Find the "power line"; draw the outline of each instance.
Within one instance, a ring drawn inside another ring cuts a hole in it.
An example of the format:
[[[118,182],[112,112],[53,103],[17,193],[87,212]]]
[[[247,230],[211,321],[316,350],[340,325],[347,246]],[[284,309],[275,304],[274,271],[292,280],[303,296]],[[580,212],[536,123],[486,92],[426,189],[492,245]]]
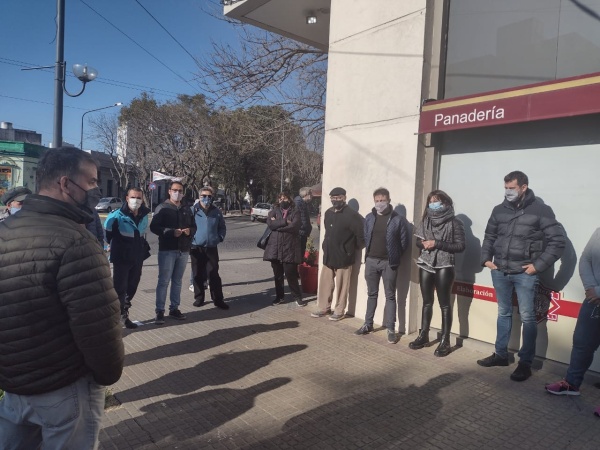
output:
[[[198,64],[198,60],[172,35],[158,20],[158,19],[139,2],[139,0],[133,0],[159,25],[181,48],[182,48],[193,60],[196,64]]]
[[[146,49],[140,44],[127,34],[115,25],[109,20],[97,11],[83,0],[79,0],[82,3],[104,20],[110,25],[126,37],[150,56],[171,72],[187,84],[194,90],[198,91],[192,84],[183,77],[170,68],[170,67],[159,59]]]
[[[181,94],[175,92],[152,87],[105,78],[93,80],[97,83],[105,84],[139,91],[142,92],[151,91],[156,94],[174,98]],[[29,68],[39,66],[39,64],[37,64],[21,61],[0,57],[0,64],[12,65],[18,67]],[[48,73],[54,73],[53,69],[38,69]],[[74,78],[74,75],[68,73],[67,76]]]
[[[38,100],[28,99],[0,94],[0,97],[17,100],[37,103],[50,105],[54,105],[54,103],[50,102],[46,102]],[[86,110],[86,108],[75,107],[66,105],[64,107],[66,108],[82,110]]]

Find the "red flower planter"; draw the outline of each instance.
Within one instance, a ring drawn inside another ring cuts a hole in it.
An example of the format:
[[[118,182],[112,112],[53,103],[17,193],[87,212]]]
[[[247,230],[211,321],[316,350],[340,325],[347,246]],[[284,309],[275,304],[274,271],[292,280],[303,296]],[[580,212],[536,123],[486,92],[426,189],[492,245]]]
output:
[[[318,285],[318,266],[311,266],[302,264],[298,266],[298,268],[302,289],[303,292],[307,294],[316,294]]]

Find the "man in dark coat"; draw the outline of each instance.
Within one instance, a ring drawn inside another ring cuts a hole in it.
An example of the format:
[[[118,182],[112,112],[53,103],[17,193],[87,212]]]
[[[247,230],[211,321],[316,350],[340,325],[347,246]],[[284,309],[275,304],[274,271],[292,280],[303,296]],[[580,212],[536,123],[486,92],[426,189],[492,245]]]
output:
[[[164,316],[167,292],[167,288],[171,282],[170,294],[169,317],[178,320],[183,320],[187,317],[179,310],[181,295],[182,280],[196,227],[191,208],[183,203],[184,188],[180,181],[171,181],[169,188],[169,198],[158,206],[153,216],[150,226],[150,230],[159,237],[158,264],[159,268],[158,281],[156,291],[156,314],[155,325],[164,324]]]
[[[517,367],[510,377],[513,381],[523,381],[531,377],[531,366],[534,357],[537,334],[537,326],[534,300],[538,279],[538,274],[550,268],[561,257],[565,247],[565,235],[551,208],[540,201],[528,186],[528,178],[523,172],[515,171],[505,176],[505,200],[493,209],[485,231],[485,236],[482,246],[481,264],[490,269],[498,303],[497,334],[495,345],[495,353],[488,357],[477,361],[481,367],[508,366],[508,344],[511,333],[513,307],[512,302],[513,290],[516,292],[521,320],[523,324],[522,345],[518,355],[520,359]]]
[[[329,320],[338,321],[344,318],[345,310],[347,304],[352,271],[356,258],[356,251],[364,248],[363,218],[346,204],[346,191],[340,187],[336,187],[330,193],[330,199],[333,206],[326,211],[324,217],[325,235],[322,246],[323,254],[323,264],[319,281],[317,301],[317,311],[311,313],[311,317],[323,317],[330,314]],[[332,315],[331,308],[334,290],[337,286],[337,301]]]
[[[403,252],[410,247],[410,232],[405,218],[392,209],[389,190],[381,187],[373,192],[374,207],[365,219],[364,230],[364,238],[366,247],[365,258],[365,276],[368,296],[365,323],[354,334],[359,335],[365,335],[373,332],[374,318],[378,297],[380,280],[383,280],[384,291],[386,300],[384,314],[384,324],[387,329],[387,338],[389,343],[395,344],[398,340],[395,332],[396,312],[396,288],[397,272]]]
[[[20,212],[0,223],[0,315],[2,322],[0,329],[0,388],[6,392],[0,403],[0,449],[87,449],[96,448],[104,406],[105,386],[115,383],[122,374],[124,354],[119,317],[119,302],[113,286],[109,264],[94,236],[86,230],[85,224],[93,219],[92,212],[100,197],[96,164],[89,154],[75,148],[48,149],[38,163],[37,174],[39,194],[26,197]]]

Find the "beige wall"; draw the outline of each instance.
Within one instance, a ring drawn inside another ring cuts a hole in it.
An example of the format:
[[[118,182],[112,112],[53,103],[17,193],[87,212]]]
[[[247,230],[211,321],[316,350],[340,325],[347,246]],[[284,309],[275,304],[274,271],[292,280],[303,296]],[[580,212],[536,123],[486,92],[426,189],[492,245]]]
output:
[[[426,0],[412,1],[378,0],[378,8],[373,8],[372,0],[332,0],[331,14],[323,186],[324,197],[323,210],[330,206],[327,195],[334,186],[343,186],[347,191],[347,196],[364,217],[373,206],[372,191],[382,186],[389,188],[394,206],[405,210],[409,221],[413,220],[414,213],[418,139],[417,135],[422,85]],[[349,312],[363,318],[366,310],[366,286],[361,268],[350,302]],[[411,261],[405,257],[401,271],[399,291],[403,298],[399,298],[401,304],[406,299]],[[400,324],[400,329],[412,331],[416,329],[414,314],[407,314]],[[378,310],[375,319],[376,323],[382,323],[384,296],[381,288]]]

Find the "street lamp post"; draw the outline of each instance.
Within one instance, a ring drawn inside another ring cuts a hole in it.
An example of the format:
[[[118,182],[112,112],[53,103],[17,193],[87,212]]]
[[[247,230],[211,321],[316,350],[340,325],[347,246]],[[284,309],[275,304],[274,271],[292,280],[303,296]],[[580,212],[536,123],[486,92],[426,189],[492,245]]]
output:
[[[89,113],[114,107],[123,105],[121,104],[123,103],[119,102],[115,103],[115,104],[108,106],[91,110],[84,112],[81,119],[81,131],[80,144],[79,148],[83,151],[83,137],[84,119],[85,115]]]

